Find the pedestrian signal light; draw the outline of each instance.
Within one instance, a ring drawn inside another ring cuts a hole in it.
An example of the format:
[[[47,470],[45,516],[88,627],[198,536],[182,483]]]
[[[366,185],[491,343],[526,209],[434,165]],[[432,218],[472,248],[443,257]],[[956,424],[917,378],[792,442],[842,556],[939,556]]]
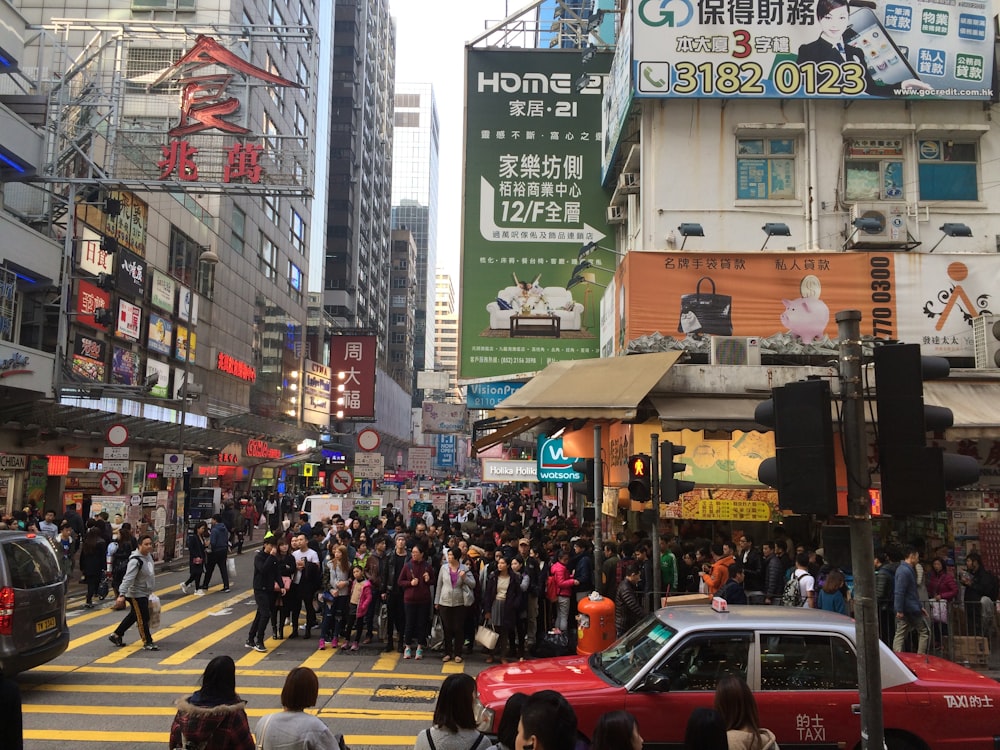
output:
[[[629,457],[628,461],[629,477],[628,491],[632,500],[643,502],[651,499],[651,489],[650,456],[646,454],[637,454]]]

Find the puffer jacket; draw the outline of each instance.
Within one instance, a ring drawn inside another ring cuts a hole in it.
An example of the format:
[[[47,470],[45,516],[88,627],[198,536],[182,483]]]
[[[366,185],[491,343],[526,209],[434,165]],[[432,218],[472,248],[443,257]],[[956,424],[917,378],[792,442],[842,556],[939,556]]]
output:
[[[235,703],[216,705],[203,705],[196,703],[196,695],[186,699],[181,699],[176,702],[177,710],[170,732],[170,749],[181,748],[202,748],[214,750],[254,750],[255,744],[249,729],[247,716],[245,710],[245,701],[239,700]]]
[[[137,550],[130,555],[127,564],[127,569],[119,588],[119,594],[128,598],[147,598],[154,592],[155,574],[153,559],[151,555],[141,555]]]
[[[727,737],[729,750],[755,750],[756,747],[762,750],[780,750],[774,734],[769,729],[761,728],[757,736],[749,731],[736,729],[727,731]]]

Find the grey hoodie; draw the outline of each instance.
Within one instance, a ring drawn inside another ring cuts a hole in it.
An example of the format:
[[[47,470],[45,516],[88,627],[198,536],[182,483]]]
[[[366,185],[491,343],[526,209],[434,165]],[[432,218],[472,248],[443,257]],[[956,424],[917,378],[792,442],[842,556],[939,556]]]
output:
[[[129,556],[126,572],[119,589],[120,595],[130,598],[148,598],[154,591],[155,574],[154,569],[154,563],[151,555],[141,555],[137,550]]]

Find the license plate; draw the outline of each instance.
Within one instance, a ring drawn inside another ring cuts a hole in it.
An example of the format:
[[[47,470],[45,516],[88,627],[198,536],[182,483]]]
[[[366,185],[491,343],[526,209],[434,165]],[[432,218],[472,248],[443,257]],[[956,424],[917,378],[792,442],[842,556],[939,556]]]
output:
[[[36,635],[56,628],[56,617],[50,617],[36,622]]]

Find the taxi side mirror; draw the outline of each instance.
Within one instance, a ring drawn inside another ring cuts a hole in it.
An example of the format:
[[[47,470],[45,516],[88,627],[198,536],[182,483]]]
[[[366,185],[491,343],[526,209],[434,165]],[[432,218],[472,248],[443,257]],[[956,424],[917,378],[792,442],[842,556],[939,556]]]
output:
[[[659,673],[651,672],[645,678],[642,683],[641,688],[642,692],[669,692],[671,681],[669,677]]]

